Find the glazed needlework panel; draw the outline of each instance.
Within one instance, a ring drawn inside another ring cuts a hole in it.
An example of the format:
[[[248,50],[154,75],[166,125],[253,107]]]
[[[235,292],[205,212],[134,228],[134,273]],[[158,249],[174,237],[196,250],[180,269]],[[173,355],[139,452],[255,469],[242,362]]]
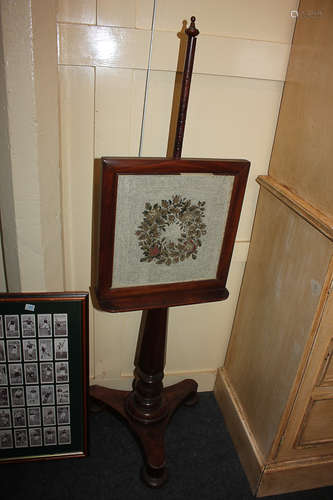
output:
[[[215,279],[217,271],[234,181],[234,175],[217,175],[210,173],[187,173],[179,175],[119,175],[118,180],[112,284],[111,288],[174,283],[198,280]]]

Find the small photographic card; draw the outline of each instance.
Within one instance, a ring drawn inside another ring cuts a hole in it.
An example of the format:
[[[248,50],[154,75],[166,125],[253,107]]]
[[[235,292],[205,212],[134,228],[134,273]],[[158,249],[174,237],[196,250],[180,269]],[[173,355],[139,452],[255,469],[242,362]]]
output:
[[[43,363],[40,363],[40,376],[41,384],[49,383],[53,383],[54,381],[54,370],[53,363],[51,362],[47,362]]]
[[[54,387],[53,385],[42,385],[41,388],[41,401],[42,405],[53,405],[55,404]]]
[[[14,433],[15,447],[18,448],[28,447],[28,441],[27,430],[25,429],[14,429]]]
[[[37,361],[37,349],[36,340],[34,339],[24,339],[23,342],[23,355],[24,361],[28,362],[31,361]]]
[[[38,314],[38,333],[39,337],[51,337],[52,335],[52,327],[51,314]]]
[[[12,431],[10,430],[0,430],[0,449],[8,449],[13,448],[13,442]]]
[[[0,409],[0,429],[4,429],[12,427],[11,426],[11,416],[10,409]]]
[[[25,382],[27,385],[32,384],[38,384],[38,364],[36,363],[25,363],[24,366],[25,378]]]
[[[57,336],[68,336],[68,318],[67,313],[57,313],[55,314],[54,315],[54,335]]]
[[[21,361],[21,344],[20,340],[8,340],[7,343],[7,347],[8,361],[11,362],[15,362]]]
[[[8,407],[9,405],[9,399],[8,388],[6,387],[0,387],[0,407]]]
[[[42,338],[44,339],[39,339],[39,353],[40,361],[49,361],[53,359],[52,339],[47,339]]]
[[[16,338],[20,337],[19,320],[19,319],[18,315],[5,315],[5,322],[6,338]]]
[[[22,364],[12,363],[14,364],[9,364],[9,376],[10,384],[13,385],[22,385],[23,383],[23,373]]]
[[[22,427],[26,427],[26,413],[25,408],[14,408],[12,409],[13,423],[13,427],[17,428]]]
[[[0,362],[2,362],[6,361],[6,355],[5,350],[4,341],[0,340]]]
[[[56,386],[56,394],[57,404],[68,404],[70,403],[69,384],[60,384]]]
[[[56,382],[59,383],[68,382],[69,380],[69,367],[68,362],[56,362],[55,364],[56,378]]]
[[[26,394],[27,406],[35,406],[40,404],[40,400],[39,387],[38,385],[33,385],[35,386],[27,386],[26,389]]]
[[[7,367],[5,364],[0,364],[0,386],[3,385],[8,385]]]
[[[24,389],[21,385],[17,387],[11,387],[10,389],[11,395],[11,399],[12,407],[26,406],[25,405]]]
[[[40,428],[31,428],[33,429],[29,429],[29,439],[30,445],[31,447],[35,447],[42,446],[42,429]]]
[[[56,421],[55,408],[54,406],[47,406],[42,408],[43,418],[43,425],[46,426],[51,426],[56,425]]]
[[[57,406],[57,419],[58,425],[69,424],[70,422],[70,408],[67,404],[66,406]]]
[[[59,426],[58,429],[58,441],[59,445],[70,444],[71,444],[71,430],[70,426]]]
[[[22,337],[36,337],[36,328],[35,315],[33,314],[23,314],[22,313],[21,318]]]
[[[41,415],[40,408],[39,406],[37,407],[31,407],[27,408],[28,422],[28,426],[31,427],[37,427],[41,425]]]
[[[57,444],[57,440],[56,427],[44,427],[44,445],[46,446],[51,445],[55,445]]]
[[[0,317],[0,338],[4,338],[4,333],[3,322],[3,318],[1,314]]]
[[[54,339],[55,355],[55,360],[68,360],[68,339],[66,338],[60,338],[58,339]]]

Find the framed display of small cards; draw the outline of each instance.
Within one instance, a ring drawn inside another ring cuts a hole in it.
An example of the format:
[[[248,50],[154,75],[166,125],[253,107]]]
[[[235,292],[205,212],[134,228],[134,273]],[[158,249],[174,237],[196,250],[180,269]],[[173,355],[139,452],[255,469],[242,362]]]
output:
[[[88,380],[88,294],[81,292],[62,293],[0,294],[0,462],[75,457],[87,456],[87,402]]]
[[[240,215],[250,163],[245,160],[122,158],[102,158],[101,200],[100,204],[97,283],[95,287],[97,298],[101,307],[112,312],[172,306],[227,299],[226,282]]]

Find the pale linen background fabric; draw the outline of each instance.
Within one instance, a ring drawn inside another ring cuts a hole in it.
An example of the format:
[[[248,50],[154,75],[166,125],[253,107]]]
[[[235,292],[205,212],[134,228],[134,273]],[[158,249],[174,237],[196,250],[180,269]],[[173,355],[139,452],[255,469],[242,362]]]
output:
[[[234,176],[206,174],[187,174],[183,175],[119,175],[116,217],[114,258],[112,288],[143,285],[169,283],[216,278],[216,273],[234,179]],[[181,262],[169,265],[144,262],[139,261],[144,256],[138,244],[136,232],[144,217],[143,213],[146,202],[160,205],[162,200],[172,199],[175,194],[188,199],[194,204],[205,201],[205,216],[203,220],[207,227],[207,234],[201,237],[202,245],[198,250],[197,259],[188,258]]]

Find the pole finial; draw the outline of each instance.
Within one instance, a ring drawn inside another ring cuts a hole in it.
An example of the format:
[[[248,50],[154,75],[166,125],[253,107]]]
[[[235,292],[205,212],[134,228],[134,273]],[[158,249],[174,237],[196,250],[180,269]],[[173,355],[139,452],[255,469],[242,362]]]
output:
[[[196,20],[195,16],[192,16],[191,19],[191,23],[189,27],[189,28],[186,29],[185,32],[189,37],[194,37],[198,36],[200,32],[199,31],[195,26],[195,20]]]

